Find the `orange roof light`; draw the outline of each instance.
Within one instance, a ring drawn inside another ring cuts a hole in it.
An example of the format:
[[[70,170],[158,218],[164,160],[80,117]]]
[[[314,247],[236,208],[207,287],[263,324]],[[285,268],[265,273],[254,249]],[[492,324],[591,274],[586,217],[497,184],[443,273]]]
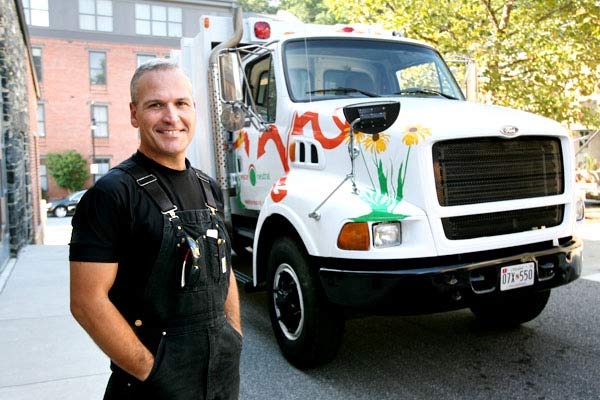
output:
[[[259,21],[254,24],[254,33],[257,38],[265,40],[270,38],[271,33],[271,29],[269,23],[264,21]]]
[[[204,28],[208,29],[210,26],[210,19],[207,17],[205,17],[204,20]]]

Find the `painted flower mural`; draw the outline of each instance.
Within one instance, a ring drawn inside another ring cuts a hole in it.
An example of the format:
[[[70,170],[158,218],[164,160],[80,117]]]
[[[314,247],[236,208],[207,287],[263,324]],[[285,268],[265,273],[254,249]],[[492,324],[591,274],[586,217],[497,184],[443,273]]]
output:
[[[403,198],[403,192],[406,179],[411,147],[417,144],[431,134],[430,129],[419,125],[413,125],[405,128],[402,138],[403,144],[407,146],[406,157],[396,170],[392,157],[383,157],[387,150],[392,136],[384,132],[376,135],[355,134],[355,142],[360,150],[360,155],[364,163],[372,188],[361,193],[360,198],[371,207],[371,212],[353,219],[353,221],[359,222],[370,221],[375,222],[404,219],[406,215],[398,213],[398,207]],[[367,160],[367,156],[371,159],[377,171],[377,186],[369,171]]]

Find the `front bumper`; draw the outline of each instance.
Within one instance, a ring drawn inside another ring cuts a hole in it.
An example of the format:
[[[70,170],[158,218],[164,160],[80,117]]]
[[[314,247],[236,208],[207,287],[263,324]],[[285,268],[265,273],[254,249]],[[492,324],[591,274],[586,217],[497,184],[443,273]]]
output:
[[[576,280],[581,275],[582,261],[582,241],[572,236],[559,240],[559,245],[554,245],[552,241],[522,246],[453,256],[398,260],[350,260],[317,258],[313,260],[318,265],[321,282],[328,299],[335,304],[378,314],[418,314],[463,308],[469,306],[469,301],[475,297],[508,293],[525,290],[541,291],[550,289]],[[500,267],[531,261],[535,263],[535,281],[533,286],[500,292]]]

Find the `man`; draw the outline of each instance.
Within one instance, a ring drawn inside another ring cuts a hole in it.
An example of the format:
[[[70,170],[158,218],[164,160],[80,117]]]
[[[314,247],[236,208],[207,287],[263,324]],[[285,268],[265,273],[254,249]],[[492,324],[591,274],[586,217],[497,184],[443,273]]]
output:
[[[194,133],[196,116],[190,81],[178,67],[167,60],[156,59],[140,66],[131,80],[130,124],[139,129],[140,141],[138,152],[104,176],[83,197],[73,218],[73,231],[70,245],[71,311],[76,319],[111,360],[112,372],[104,399],[236,399],[239,395],[239,359],[242,342],[237,286],[231,268],[230,244],[214,199],[220,199],[219,191],[207,177],[189,165],[185,153]]]

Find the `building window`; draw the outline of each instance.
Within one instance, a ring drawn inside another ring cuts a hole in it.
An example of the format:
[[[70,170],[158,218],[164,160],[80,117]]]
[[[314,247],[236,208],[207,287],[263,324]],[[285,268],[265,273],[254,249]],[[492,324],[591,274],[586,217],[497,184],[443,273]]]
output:
[[[113,17],[112,0],[79,0],[79,28],[85,30],[93,30],[111,32],[113,31],[113,22],[112,15]]]
[[[136,4],[135,10],[136,26],[136,33],[142,35],[182,37],[182,8],[143,4]]]
[[[43,198],[45,193],[46,194],[48,190],[48,186],[47,169],[45,163],[45,159],[40,159],[39,171],[39,175],[40,179],[41,189],[43,193]]]
[[[44,104],[38,102],[37,107],[37,133],[39,137],[44,137],[46,136],[45,127],[45,111]]]
[[[110,158],[106,157],[97,157],[93,159],[93,163],[91,168],[91,172],[93,176],[93,181],[95,182],[108,172],[110,168]]]
[[[43,80],[42,67],[42,49],[39,47],[32,47],[31,52],[32,50],[32,55],[34,66],[35,71],[38,82],[42,82]]]
[[[93,134],[95,138],[103,138],[108,137],[108,105],[92,105],[92,118]]]
[[[22,0],[23,8],[27,25],[42,26],[48,27],[49,23],[48,0]]]
[[[106,53],[102,52],[90,51],[89,54],[90,78],[91,85],[106,85]]]
[[[156,56],[151,54],[138,54],[137,57],[137,67],[138,67],[146,62],[156,58]]]

